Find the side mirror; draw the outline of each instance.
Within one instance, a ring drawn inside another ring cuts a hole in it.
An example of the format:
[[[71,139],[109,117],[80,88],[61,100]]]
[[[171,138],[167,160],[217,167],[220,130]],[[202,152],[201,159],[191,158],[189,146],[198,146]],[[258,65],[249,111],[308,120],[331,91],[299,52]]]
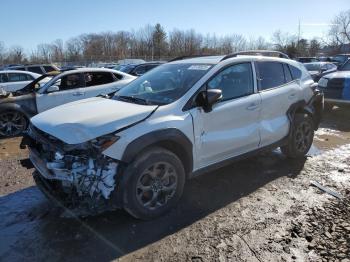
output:
[[[205,112],[209,112],[212,110],[212,106],[216,103],[221,99],[222,99],[222,91],[219,89],[208,89],[210,90],[202,91],[196,96],[195,102],[197,106],[201,106],[204,110]]]
[[[48,93],[51,93],[56,92],[60,90],[58,86],[57,85],[53,85],[49,87],[48,88],[46,92]]]

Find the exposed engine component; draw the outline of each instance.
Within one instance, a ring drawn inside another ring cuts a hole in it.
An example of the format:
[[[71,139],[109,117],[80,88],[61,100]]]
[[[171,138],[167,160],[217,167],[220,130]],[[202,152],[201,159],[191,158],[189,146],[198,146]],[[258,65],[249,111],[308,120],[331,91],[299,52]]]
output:
[[[64,155],[57,151],[54,155],[54,160],[46,163],[46,167],[55,175],[51,179],[60,180],[63,188],[67,193],[75,190],[78,195],[82,197],[89,195],[91,198],[98,199],[102,196],[103,198],[108,199],[115,186],[115,176],[117,172],[118,163],[106,158],[96,159],[82,155],[78,156],[70,155]]]

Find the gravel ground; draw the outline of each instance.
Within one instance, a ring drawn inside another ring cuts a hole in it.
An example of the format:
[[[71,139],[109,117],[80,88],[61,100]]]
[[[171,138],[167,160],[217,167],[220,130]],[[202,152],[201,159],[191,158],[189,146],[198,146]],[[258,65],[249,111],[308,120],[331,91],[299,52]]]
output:
[[[178,206],[168,214],[153,221],[137,221],[122,211],[118,211],[84,219],[69,219],[60,217],[61,211],[46,199],[35,186],[31,177],[32,169],[28,169],[27,151],[18,149],[19,138],[0,140],[0,261],[97,261],[109,261],[117,259],[123,261],[334,261],[350,262],[350,256],[350,164],[350,132],[349,113],[337,110],[328,115],[316,135],[314,145],[307,158],[296,160],[286,159],[278,150],[251,158],[194,179],[187,183],[183,197]],[[330,189],[337,191],[344,197],[340,200],[310,185],[310,181],[316,181]]]

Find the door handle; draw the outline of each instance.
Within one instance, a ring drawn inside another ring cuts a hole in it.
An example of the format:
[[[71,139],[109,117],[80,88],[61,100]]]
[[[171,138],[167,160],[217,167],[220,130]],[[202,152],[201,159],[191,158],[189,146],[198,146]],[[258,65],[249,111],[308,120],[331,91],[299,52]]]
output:
[[[73,93],[73,96],[81,96],[85,94],[84,92],[77,92]]]
[[[293,93],[289,95],[288,98],[291,99],[295,98],[296,97],[296,93]]]
[[[251,104],[245,109],[250,110],[254,110],[258,108],[259,107],[258,104],[253,103]]]

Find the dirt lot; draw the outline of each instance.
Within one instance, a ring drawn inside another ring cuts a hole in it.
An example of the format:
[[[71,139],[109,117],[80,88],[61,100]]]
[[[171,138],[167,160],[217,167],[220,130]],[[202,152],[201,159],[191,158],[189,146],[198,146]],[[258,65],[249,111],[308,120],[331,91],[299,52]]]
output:
[[[146,222],[133,219],[123,211],[111,212],[100,216],[81,219],[69,219],[60,217],[61,211],[46,199],[35,186],[31,177],[32,169],[28,169],[27,151],[18,149],[20,138],[0,140],[0,261],[82,261],[110,261],[116,259],[123,261],[318,261],[350,261],[350,113],[338,109],[327,115],[316,135],[314,144],[307,158],[299,160],[287,160],[278,150],[251,158],[194,179],[187,183],[184,195],[178,207],[167,215],[156,220]],[[317,188],[310,186],[310,181],[315,181],[342,194],[342,200],[324,193]]]

